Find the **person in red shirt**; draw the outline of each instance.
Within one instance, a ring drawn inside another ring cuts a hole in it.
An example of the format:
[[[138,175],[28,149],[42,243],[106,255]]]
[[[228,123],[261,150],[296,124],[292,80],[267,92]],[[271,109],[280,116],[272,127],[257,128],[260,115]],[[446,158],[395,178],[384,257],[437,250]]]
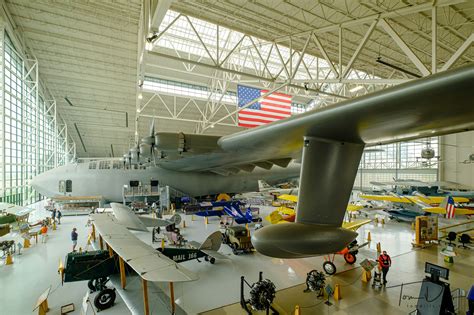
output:
[[[48,229],[48,228],[46,224],[45,224],[41,227],[40,231],[41,235],[41,240],[43,244],[44,242],[45,244],[47,235]]]
[[[383,277],[383,284],[385,285],[387,283],[386,276],[391,266],[391,259],[389,255],[388,255],[386,251],[382,251],[384,252],[379,256],[378,260],[379,266],[382,271]]]

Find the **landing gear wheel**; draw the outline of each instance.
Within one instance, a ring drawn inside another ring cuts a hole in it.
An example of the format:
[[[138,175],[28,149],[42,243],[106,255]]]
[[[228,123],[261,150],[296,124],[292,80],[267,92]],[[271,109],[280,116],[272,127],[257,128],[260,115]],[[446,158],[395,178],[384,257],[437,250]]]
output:
[[[215,258],[213,257],[212,256],[209,260],[210,263],[213,264],[215,263]]]
[[[91,292],[95,292],[96,290],[94,283],[94,280],[96,279],[92,279],[88,281],[87,285]]]
[[[336,273],[336,267],[332,262],[328,261],[327,261],[323,263],[323,268],[325,272],[329,275],[332,275]]]
[[[231,246],[233,254],[238,255],[239,251],[238,253],[238,244],[236,243],[232,243]]]
[[[104,277],[105,278],[98,278],[89,280],[87,284],[88,288],[92,291],[90,292],[95,292],[100,291],[106,288],[106,283],[107,283],[109,279]]]
[[[356,255],[353,254],[353,253],[347,252],[349,253],[344,254],[344,258],[347,263],[352,265],[353,264],[356,262]]]
[[[209,261],[209,256],[205,256],[204,260],[205,258],[205,261]]]
[[[94,306],[99,310],[104,310],[110,308],[114,303],[116,298],[116,294],[114,289],[106,288],[98,293],[94,300]]]

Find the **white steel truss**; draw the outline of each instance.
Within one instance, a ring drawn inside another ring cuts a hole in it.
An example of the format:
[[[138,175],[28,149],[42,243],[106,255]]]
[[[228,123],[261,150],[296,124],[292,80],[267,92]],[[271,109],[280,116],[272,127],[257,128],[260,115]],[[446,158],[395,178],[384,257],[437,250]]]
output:
[[[196,74],[208,81],[201,85],[207,85],[210,91],[224,95],[227,91],[236,89],[236,84],[243,84],[273,91],[277,90],[310,100],[314,99],[311,104],[315,106],[325,106],[344,99],[371,92],[408,81],[412,78],[402,71],[375,66],[371,66],[375,71],[367,71],[367,56],[374,54],[374,33],[383,33],[396,44],[395,48],[384,42],[378,44],[386,49],[398,49],[397,53],[410,60],[422,76],[446,70],[461,58],[471,59],[463,55],[471,45],[474,38],[472,34],[465,41],[438,70],[437,51],[440,47],[446,50],[446,45],[438,35],[437,28],[447,29],[447,25],[437,25],[438,8],[460,3],[456,0],[439,1],[435,4],[422,4],[389,12],[385,12],[339,24],[282,37],[271,42],[176,12],[168,11],[152,44],[147,46],[146,59],[146,68],[151,67],[163,69],[165,73],[175,72],[177,81],[186,74]],[[433,30],[430,38],[432,42],[432,65],[428,66],[418,56],[419,52],[413,50],[412,45],[404,40],[397,31],[401,26],[393,18],[410,14],[418,14],[426,17],[425,11],[429,11]],[[202,132],[222,123],[237,125],[238,108],[231,109],[221,101],[211,97],[195,119],[189,119],[185,121],[197,122],[195,132]],[[143,106],[137,104],[137,117],[141,116],[180,120],[180,114],[173,111],[162,101],[169,115],[161,116],[141,114],[148,103]],[[347,40],[347,33],[354,33],[362,29],[357,46]],[[329,45],[334,37],[338,38],[335,44]],[[383,78],[373,73],[387,73]],[[190,104],[198,108],[197,104],[190,99]],[[167,63],[172,63],[176,67],[170,67]],[[158,92],[154,97],[160,98]],[[332,58],[336,54],[337,60]]]

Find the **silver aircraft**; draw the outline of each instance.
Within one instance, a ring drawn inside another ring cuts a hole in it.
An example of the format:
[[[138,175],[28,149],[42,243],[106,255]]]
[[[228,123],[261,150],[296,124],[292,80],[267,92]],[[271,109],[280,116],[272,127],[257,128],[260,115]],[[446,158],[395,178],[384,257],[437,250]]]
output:
[[[361,157],[366,147],[414,139],[474,130],[474,108],[472,101],[472,87],[474,80],[474,64],[451,71],[447,71],[326,107],[317,109],[266,125],[225,136],[191,135],[158,132],[153,136],[144,138],[135,150],[151,160],[154,168],[139,170],[94,170],[90,172],[85,165],[69,165],[44,173],[35,178],[32,185],[46,196],[58,193],[58,180],[72,180],[72,193],[86,193],[96,195],[105,187],[123,181],[126,172],[134,173],[128,177],[154,178],[183,192],[193,195],[203,195],[221,192],[233,192],[256,191],[259,179],[276,178],[296,172],[298,168],[289,163],[293,160],[301,161],[297,212],[295,223],[266,226],[255,232],[252,237],[253,246],[263,254],[274,257],[287,258],[307,257],[339,251],[356,238],[357,234],[341,227]]]

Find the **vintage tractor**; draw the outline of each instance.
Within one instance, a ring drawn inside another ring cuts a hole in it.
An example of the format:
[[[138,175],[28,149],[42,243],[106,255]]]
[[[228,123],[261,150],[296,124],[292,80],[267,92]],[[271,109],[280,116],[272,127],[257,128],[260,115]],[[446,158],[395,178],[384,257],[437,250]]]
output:
[[[247,253],[252,252],[254,248],[251,242],[251,238],[249,232],[245,227],[241,226],[226,226],[223,232],[223,242],[231,247],[234,254],[237,255],[240,253]]]

